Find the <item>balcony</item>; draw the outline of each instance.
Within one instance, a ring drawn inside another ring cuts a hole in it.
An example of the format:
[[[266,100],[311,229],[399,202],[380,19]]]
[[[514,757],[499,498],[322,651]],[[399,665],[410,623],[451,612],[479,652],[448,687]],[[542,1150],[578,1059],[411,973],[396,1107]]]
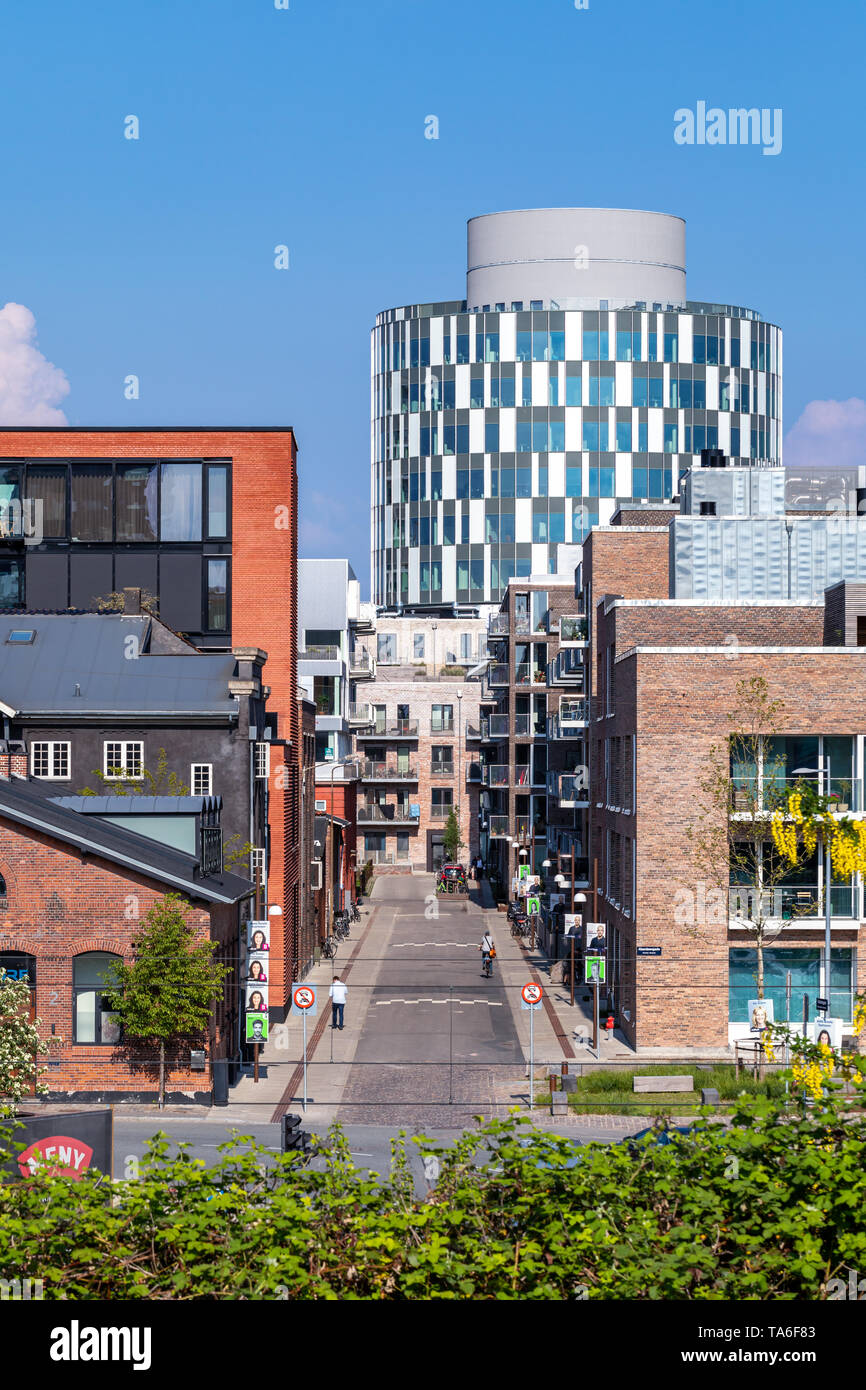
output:
[[[448,804],[444,805],[431,805],[430,818],[433,821],[437,821],[446,820],[455,808],[453,804]]]
[[[418,825],[420,812],[413,814],[410,805],[386,803],[385,804],[362,806],[357,809],[357,821],[359,825],[393,826],[400,825]]]
[[[492,637],[507,636],[510,632],[510,623],[509,614],[499,614],[491,615],[488,622],[488,638]]]
[[[562,703],[557,715],[549,717],[547,723],[547,736],[550,741],[571,740],[580,735],[581,731],[588,726],[588,701],[573,701],[564,709]]]
[[[431,719],[430,731],[433,736],[445,734],[453,734],[455,730],[455,724],[453,718],[449,719],[440,719]]]
[[[823,891],[819,885],[781,884],[774,888],[761,891],[754,887],[746,885],[732,886],[729,891],[730,926],[736,927],[739,923],[748,928],[756,921],[796,922],[801,919],[810,919],[810,927],[814,927],[816,919],[822,919],[824,915]],[[831,884],[831,918],[845,918],[859,920],[859,890],[850,884]]]
[[[585,808],[589,806],[589,789],[587,783],[586,770],[569,773],[561,772],[549,772],[547,779],[548,795],[556,799],[560,808],[566,809],[575,808]]]
[[[465,737],[467,742],[472,741],[480,741],[484,738],[483,727],[484,721],[482,720],[479,727],[467,722],[465,729]]]
[[[365,850],[358,852],[362,857],[361,862],[371,862],[374,866],[383,865],[392,865],[409,862],[409,854],[408,849],[401,851],[373,850]]]
[[[300,651],[298,655],[300,660],[331,661],[340,661],[340,650],[338,646],[324,645],[311,645]]]
[[[554,685],[565,684],[578,686],[582,690],[584,686],[586,668],[584,658],[584,650],[580,647],[563,647],[548,664],[547,671],[547,678],[549,683]]]
[[[414,767],[404,767],[379,761],[366,760],[360,764],[360,777],[362,781],[393,782],[418,782],[418,770]]]
[[[355,679],[372,679],[375,675],[375,660],[365,648],[355,648],[350,656],[348,665],[350,678]]]
[[[437,763],[431,766],[431,776],[438,777],[454,777],[454,763],[452,762]]]
[[[357,731],[356,738],[376,738],[382,740],[400,739],[404,738],[413,739],[418,737],[418,720],[402,719],[391,721],[376,721],[371,728]]]
[[[761,777],[741,771],[738,766],[732,770],[732,809],[734,814],[756,814],[778,810],[787,811],[789,793],[805,787],[829,796],[834,812],[841,814],[863,812],[864,805],[862,780],[849,778],[814,779],[776,775],[766,773]]]
[[[348,721],[351,726],[361,726],[372,724],[373,720],[372,706],[368,703],[351,703],[348,708]]]
[[[491,838],[505,838],[509,833],[508,829],[509,819],[507,815],[491,815],[488,818],[488,833]]]
[[[509,669],[507,663],[496,663],[491,665],[487,673],[487,680],[489,685],[494,688],[501,687],[507,687],[509,684]]]
[[[528,764],[522,764],[514,766],[511,770],[511,784],[516,787],[529,787],[531,784],[531,771]]]
[[[509,714],[492,714],[483,722],[484,728],[484,737],[486,741],[507,740],[509,733]]]
[[[482,785],[493,787],[508,787],[510,769],[507,764],[488,764],[481,767],[481,777]]]
[[[560,627],[559,631],[561,647],[586,645],[588,640],[588,626],[587,617],[580,615],[570,615],[560,617]]]

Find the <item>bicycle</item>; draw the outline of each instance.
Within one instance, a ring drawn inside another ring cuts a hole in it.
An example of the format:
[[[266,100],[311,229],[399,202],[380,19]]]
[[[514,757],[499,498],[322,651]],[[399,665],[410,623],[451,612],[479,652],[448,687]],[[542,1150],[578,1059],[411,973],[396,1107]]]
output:
[[[492,962],[493,958],[488,954],[484,954],[482,961],[482,972],[484,976],[488,978],[492,977]]]
[[[331,959],[335,957],[337,948],[336,943],[333,937],[328,936],[321,946],[321,953],[324,958]]]
[[[356,902],[353,902],[350,909],[350,917],[352,922],[360,922],[361,918],[361,915]]]

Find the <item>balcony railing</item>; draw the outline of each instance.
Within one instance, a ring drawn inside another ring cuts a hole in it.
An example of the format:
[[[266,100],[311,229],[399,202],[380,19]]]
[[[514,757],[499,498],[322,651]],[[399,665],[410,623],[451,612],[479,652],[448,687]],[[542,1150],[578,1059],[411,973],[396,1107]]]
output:
[[[477,726],[467,722],[465,729],[465,737],[467,741],[479,741],[485,736],[483,732],[483,725],[484,721],[481,721],[480,725]]]
[[[515,684],[520,686],[533,684],[533,673],[532,666],[527,662],[522,662],[517,665],[515,669]]]
[[[567,808],[589,805],[589,792],[586,773],[582,772],[567,773],[554,771],[548,772],[547,783],[548,794],[557,800],[560,807]]]
[[[358,731],[356,737],[365,738],[377,737],[381,739],[402,738],[418,738],[418,720],[400,719],[400,720],[384,721],[376,720],[369,730]]]
[[[760,779],[755,773],[745,773],[736,768],[732,772],[732,800],[734,813],[750,813],[787,810],[789,793],[805,786],[829,796],[835,811],[841,813],[862,811],[864,806],[862,779],[842,778],[821,779],[776,775],[766,772]]]
[[[482,777],[482,784],[491,787],[507,787],[509,783],[509,766],[505,764],[488,764],[481,769]]]
[[[494,663],[489,669],[487,675],[488,684],[492,687],[507,687],[509,683],[509,669],[507,664],[503,663]]]
[[[373,720],[372,706],[368,703],[350,703],[348,710],[348,719],[350,724],[357,725],[364,725],[371,724]]]
[[[530,778],[531,774],[529,764],[522,764],[513,766],[511,784],[517,787],[526,787],[531,785]]]
[[[549,665],[549,670],[553,683],[562,684],[578,685],[583,688],[586,668],[583,647],[563,647],[556,655],[553,661]]]
[[[338,661],[340,658],[340,650],[338,646],[324,645],[312,645],[299,652],[299,659],[304,660],[319,660]]]
[[[379,761],[367,760],[360,764],[360,772],[361,780],[368,781],[418,781],[418,769],[414,767],[404,767]]]
[[[509,732],[509,716],[507,713],[490,715],[485,722],[487,730],[486,737],[489,740],[507,739]]]
[[[731,887],[729,895],[730,916],[741,921],[794,920],[801,918],[821,918],[824,914],[823,890],[819,885],[779,885],[772,889],[761,890],[745,885]],[[832,917],[852,918],[859,916],[859,891],[850,884],[831,884],[830,904]]]
[[[431,776],[444,776],[453,777],[454,773],[454,763],[452,762],[435,763],[431,765]]]
[[[530,736],[532,732],[532,717],[528,714],[521,713],[514,715],[514,734],[519,737]]]
[[[579,615],[570,615],[560,617],[560,642],[562,646],[578,643],[584,644],[588,639],[588,626],[586,617]]]
[[[372,678],[375,673],[375,662],[368,650],[361,648],[357,648],[350,654],[349,665],[349,672],[351,677],[358,679],[367,677]]]
[[[488,637],[505,636],[509,634],[510,630],[510,620],[508,614],[500,614],[491,615],[488,622]]]
[[[430,816],[431,820],[446,820],[454,808],[452,804],[446,805],[431,805]]]
[[[439,718],[435,719],[431,718],[430,730],[432,735],[449,733],[453,733],[455,729],[455,725],[453,717],[451,718]]]
[[[549,740],[571,740],[579,736],[588,723],[588,702],[580,702],[571,702],[568,709],[564,711],[561,705],[558,714],[549,717],[547,723],[547,736]]]
[[[505,815],[491,815],[488,816],[488,833],[491,838],[503,838],[508,835],[509,816]]]
[[[357,811],[357,820],[359,824],[376,824],[417,823],[419,819],[419,814],[413,814],[412,809],[409,804],[404,805],[387,803],[378,805],[359,807]]]
[[[401,851],[379,850],[362,850],[363,862],[372,862],[374,866],[383,865],[393,865],[403,862],[408,862],[409,858],[408,847]]]

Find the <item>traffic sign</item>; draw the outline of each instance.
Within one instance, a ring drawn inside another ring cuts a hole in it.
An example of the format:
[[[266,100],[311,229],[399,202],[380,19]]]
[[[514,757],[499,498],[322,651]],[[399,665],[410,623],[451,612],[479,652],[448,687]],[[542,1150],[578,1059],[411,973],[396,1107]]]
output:
[[[317,1010],[317,987],[308,985],[301,985],[293,988],[292,999],[292,1013],[299,1014],[315,1014]]]
[[[541,985],[534,982],[530,982],[522,987],[521,993],[522,999],[521,1009],[526,1010],[537,1010],[541,1008],[541,1003],[543,992]]]
[[[600,984],[605,982],[605,958],[601,956],[585,956],[585,983],[596,983]]]

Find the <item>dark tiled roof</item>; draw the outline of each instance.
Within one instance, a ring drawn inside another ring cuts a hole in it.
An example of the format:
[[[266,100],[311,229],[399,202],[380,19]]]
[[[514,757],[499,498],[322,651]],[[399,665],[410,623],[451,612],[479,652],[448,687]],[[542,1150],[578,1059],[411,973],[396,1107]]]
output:
[[[41,784],[25,779],[14,778],[10,780],[0,779],[0,816],[22,826],[39,832],[82,851],[120,865],[131,872],[155,879],[166,887],[191,897],[213,902],[234,903],[250,895],[254,886],[245,878],[226,872],[219,876],[201,877],[194,857],[92,816],[85,816],[59,804]]]

